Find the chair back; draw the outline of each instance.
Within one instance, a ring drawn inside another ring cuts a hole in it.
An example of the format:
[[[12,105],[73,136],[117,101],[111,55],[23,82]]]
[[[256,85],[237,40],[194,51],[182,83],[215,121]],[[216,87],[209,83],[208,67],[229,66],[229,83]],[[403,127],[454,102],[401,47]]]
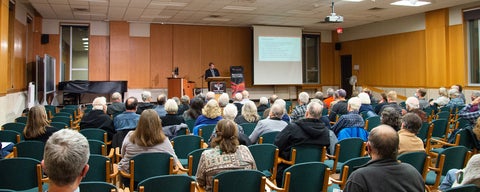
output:
[[[72,127],[72,119],[70,117],[58,116],[53,116],[55,117],[51,118],[51,122],[61,122],[66,124],[70,127]]]
[[[477,185],[473,184],[468,184],[460,186],[449,188],[451,189],[447,189],[443,192],[480,192],[480,188]]]
[[[329,170],[328,166],[320,162],[309,162],[305,163],[301,163],[293,165],[284,171],[284,179],[283,184],[284,189],[288,184],[288,192],[317,192],[321,191],[326,192],[327,190],[330,170]],[[288,172],[290,175],[290,182],[288,183],[285,182],[286,175]]]
[[[19,143],[16,144],[13,149],[14,155],[16,157],[26,157],[35,159],[39,161],[43,160],[44,148],[45,144],[40,141],[31,140],[27,141],[23,141]]]
[[[76,118],[77,114],[77,110],[78,106],[77,108],[64,108],[60,110],[60,112],[67,113],[68,113],[74,118]]]
[[[193,135],[180,135],[182,136],[177,136],[175,137],[171,140],[175,153],[179,159],[186,159],[188,158],[188,154],[193,151],[202,147],[203,142],[203,138],[199,136]]]
[[[50,105],[44,105],[44,107],[46,111],[49,118],[50,119],[57,113],[56,108],[56,106]]]
[[[69,124],[62,122],[50,122],[50,126],[60,129],[68,128],[69,126]]]
[[[370,132],[374,127],[376,127],[381,124],[380,116],[371,116],[365,119],[366,131]]]
[[[138,184],[139,188],[139,192],[169,192],[173,190],[173,188],[175,192],[194,192],[195,190],[195,183],[196,185],[195,179],[186,175],[165,175],[161,176],[157,176],[149,178],[145,180],[144,180]]]
[[[340,146],[339,156],[337,157],[339,162],[344,162],[350,159],[363,156],[364,150],[364,142],[362,139],[358,138],[350,138],[339,141],[337,144],[341,145]]]
[[[416,135],[423,141],[425,142],[428,136],[428,132],[431,124],[427,122],[423,122],[421,127]]]
[[[90,152],[90,154],[96,154],[106,156],[107,154],[107,147],[105,143],[101,141],[96,140],[92,140],[88,139],[89,146]]]
[[[347,172],[343,172],[343,168],[342,171],[340,173],[340,177],[341,179],[343,175],[346,174],[346,178],[348,178],[352,172],[359,168],[359,166],[361,166],[365,164],[369,161],[371,160],[371,158],[367,156],[363,157],[356,157],[348,160],[344,162],[343,166],[348,166],[348,170]]]
[[[248,146],[249,149],[255,161],[257,169],[262,172],[268,177],[272,180],[274,180],[276,176],[277,166],[277,161],[279,153],[278,147],[272,144],[264,143],[266,144],[256,144]]]
[[[71,119],[73,119],[73,115],[67,112],[59,112],[55,114],[54,117],[67,117]]]
[[[259,138],[260,138],[259,140],[259,144],[266,143],[274,144],[276,136],[279,132],[280,131],[272,131],[274,132],[270,132],[262,134]]]
[[[130,172],[132,174],[134,182],[140,182],[146,179],[154,176],[167,175],[171,174],[173,171],[173,158],[170,154],[158,152],[152,153],[142,153],[135,156],[131,159]],[[133,167],[132,165],[133,162]]]
[[[436,115],[436,119],[447,119],[447,121],[450,117],[450,108],[448,107],[443,107],[441,108],[440,109],[440,113],[439,111]]]
[[[84,128],[86,129],[82,129],[78,132],[80,133],[84,136],[89,140],[95,140],[100,141],[106,143],[108,142],[107,132],[106,131],[99,128]]]
[[[207,148],[200,148],[202,149],[197,149],[188,153],[189,160],[188,161],[188,165],[189,175],[192,176],[196,175],[197,170],[200,158],[203,151],[207,150]]]
[[[461,146],[465,146],[466,148],[470,150],[474,148],[475,147],[475,143],[473,140],[475,136],[465,127],[463,129],[459,129],[456,134],[458,136],[460,136],[460,140],[458,144]]]
[[[0,160],[0,188],[16,190],[17,191],[22,190],[33,189],[42,185],[37,182],[39,181],[38,177],[40,177],[42,173],[38,173],[37,165],[40,166],[40,161],[30,158],[23,157],[14,158],[4,159]]]
[[[445,138],[445,135],[447,131],[448,126],[447,128],[448,123],[447,119],[436,119],[432,121],[433,124],[432,137],[441,138]]]
[[[213,177],[214,182],[213,185],[213,192],[264,192],[265,188],[266,178],[264,174],[257,170],[234,170],[230,171],[226,171],[218,174]]]
[[[186,123],[191,134],[192,132],[193,134],[193,130],[195,126],[195,119],[189,119],[185,121],[185,125]]]
[[[8,130],[15,131],[21,134],[22,139],[23,137],[23,132],[26,125],[27,124],[21,123],[7,123],[2,125],[3,129],[4,130]]]
[[[215,130],[216,124],[207,124],[209,125],[204,125],[199,127],[198,130],[198,134],[199,132],[198,136],[201,136],[205,142],[209,143],[209,140],[211,136],[213,131]]]
[[[81,192],[108,192],[117,191],[117,190],[116,186],[110,183],[98,181],[92,181],[84,182],[82,181],[79,186]]]
[[[20,135],[18,132],[10,130],[1,130],[0,133],[0,141],[3,142],[11,142],[15,144],[20,142],[22,140]]]
[[[107,170],[107,161],[111,161],[110,160],[109,158],[102,155],[96,154],[91,154],[88,161],[88,164],[90,168],[86,175],[82,180],[82,182],[95,181],[102,181],[107,182],[108,180],[107,173],[108,175],[110,171]]]
[[[27,117],[25,116],[19,116],[21,117],[17,117],[15,120],[16,123],[22,123],[26,124],[27,122]]]
[[[425,176],[427,169],[429,165],[428,164],[427,158],[428,156],[426,152],[422,151],[417,151],[419,152],[410,152],[404,153],[398,156],[397,159],[403,163],[406,163],[411,165],[423,176]]]
[[[294,149],[296,150],[295,163],[294,161],[295,164],[299,163],[310,162],[322,162],[326,155],[326,151],[323,150],[323,146],[307,144],[302,144],[300,145],[296,145],[292,147],[292,151]]]
[[[444,165],[443,166],[442,173],[441,175],[445,176],[449,169],[461,169],[463,168],[466,161],[468,150],[465,146],[456,146],[452,147],[449,147],[439,153],[438,156],[445,155]],[[438,160],[435,167],[439,167],[439,161]]]
[[[471,123],[469,121],[462,117],[458,118],[455,122],[455,129],[464,128],[470,125]]]
[[[245,135],[250,136],[250,135],[254,130],[257,124],[258,123],[244,123],[239,125],[243,128],[244,132]]]

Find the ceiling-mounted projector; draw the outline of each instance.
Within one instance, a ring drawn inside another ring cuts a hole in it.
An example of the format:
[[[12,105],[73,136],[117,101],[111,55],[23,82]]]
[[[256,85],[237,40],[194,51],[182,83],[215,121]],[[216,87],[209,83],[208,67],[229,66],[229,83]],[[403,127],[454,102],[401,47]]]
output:
[[[325,22],[334,23],[339,23],[343,22],[343,16],[336,15],[335,13],[330,13],[332,14],[326,17],[325,18]]]

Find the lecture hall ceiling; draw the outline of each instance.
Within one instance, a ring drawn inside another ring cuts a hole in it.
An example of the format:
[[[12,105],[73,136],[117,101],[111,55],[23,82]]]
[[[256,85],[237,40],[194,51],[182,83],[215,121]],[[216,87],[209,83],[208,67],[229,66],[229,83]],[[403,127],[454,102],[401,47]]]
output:
[[[334,0],[335,13],[344,17],[344,23],[322,23],[325,17],[331,13],[331,0],[325,0],[170,0],[47,0],[16,0],[22,3],[29,3],[46,19],[73,20],[123,21],[146,23],[185,24],[227,26],[271,25],[278,26],[297,26],[309,30],[332,30],[338,27],[346,28],[415,14],[433,10],[465,4],[479,2],[478,0],[423,0],[432,4],[419,7],[395,6],[389,4],[398,0],[364,0],[360,2],[352,2],[344,0]],[[403,0],[414,3],[418,0]]]

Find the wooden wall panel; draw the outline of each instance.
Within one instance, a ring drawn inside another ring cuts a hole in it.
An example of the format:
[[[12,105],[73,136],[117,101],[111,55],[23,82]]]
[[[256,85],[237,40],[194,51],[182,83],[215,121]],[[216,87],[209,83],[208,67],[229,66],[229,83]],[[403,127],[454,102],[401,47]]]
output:
[[[229,27],[217,27],[203,26],[199,27],[201,36],[201,53],[200,62],[204,69],[208,68],[209,61],[215,63],[215,67],[219,70],[221,76],[229,76],[230,72],[228,67],[235,65],[229,56],[232,50],[231,48],[232,46],[230,39]]]
[[[449,54],[448,63],[450,71],[448,72],[449,76],[450,84],[455,84],[468,85],[468,64],[466,59],[467,55],[467,51],[465,50],[466,44],[465,46],[464,26],[462,25],[449,26],[449,43],[448,50]]]
[[[323,85],[331,85],[335,84],[335,76],[339,76],[335,73],[335,66],[337,65],[334,61],[334,55],[336,51],[334,49],[334,43],[321,43],[320,46],[320,76],[320,83]]]
[[[129,24],[126,22],[115,21],[111,21],[109,31],[110,29],[110,69],[109,73],[110,77],[110,80],[129,80],[128,87],[133,88],[130,82],[131,80],[129,75],[130,73],[130,66],[135,64],[131,64],[130,55],[131,50],[130,45],[129,28]]]
[[[202,63],[201,34],[200,30],[202,26],[173,25],[173,66],[178,66],[181,74],[189,74],[188,80],[195,81],[198,88],[202,85],[203,77],[200,77],[204,74],[204,70],[208,67],[208,63]],[[167,71],[171,72],[172,67]],[[203,84],[206,85],[205,81]],[[164,81],[166,82],[166,78]]]
[[[60,35],[58,34],[49,34],[49,43],[41,45],[42,47],[41,51],[39,55],[44,58],[44,54],[47,54],[55,58],[56,60],[56,84],[58,84],[60,77],[60,61],[59,63],[60,57]]]
[[[130,37],[130,46],[131,52],[130,52],[129,79],[129,86],[137,88],[150,88],[150,81],[151,83],[150,74],[150,38],[146,37]],[[166,70],[164,69],[151,69],[154,70]]]
[[[3,45],[8,45],[8,36],[9,36],[8,32],[9,24],[8,26],[9,16],[9,0],[0,0],[1,1],[0,8],[0,44]],[[8,46],[0,46],[0,74],[7,74],[11,73],[7,71],[8,66],[9,62],[8,57]],[[8,79],[7,75],[0,75],[0,96],[5,95],[7,91],[7,79]]]
[[[89,39],[90,44],[89,53],[89,80],[94,81],[107,81],[110,79],[109,75],[110,67],[109,63],[110,61],[109,36],[90,36]]]
[[[167,88],[167,83],[166,78],[172,76],[171,72],[174,67],[173,64],[173,25],[168,25],[152,24],[150,28],[150,68],[151,88]],[[190,75],[184,71],[189,67],[183,67],[179,69],[179,76],[187,79],[188,80],[190,79]]]
[[[11,80],[9,88],[11,92],[15,92],[23,90],[26,90],[27,87],[25,75],[26,71],[26,26],[17,20],[15,20],[14,25],[13,47],[10,49],[13,49],[13,56],[11,66]]]
[[[252,38],[253,32],[251,28],[243,27],[229,27],[229,35],[230,33],[228,45],[230,48],[230,52],[228,57],[229,61],[228,67],[233,66],[242,66],[244,70],[244,74],[245,84],[248,87],[253,85],[253,79],[252,81],[253,73],[252,74],[253,67],[253,63]],[[229,69],[227,69],[228,74],[230,74]]]
[[[447,54],[448,26],[448,18],[449,16],[448,9],[441,9],[436,11],[426,12],[426,28],[425,32],[426,53],[426,68],[429,70],[426,70],[426,77],[429,81],[429,85],[438,87],[443,86],[448,86],[448,80],[447,76],[449,71],[449,67],[447,64],[448,52]]]

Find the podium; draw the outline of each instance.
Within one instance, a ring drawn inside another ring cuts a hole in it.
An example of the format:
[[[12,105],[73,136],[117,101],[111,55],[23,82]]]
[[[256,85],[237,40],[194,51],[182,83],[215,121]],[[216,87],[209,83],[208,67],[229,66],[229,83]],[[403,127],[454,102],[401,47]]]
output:
[[[195,82],[184,80],[186,79],[180,78],[175,78],[171,77],[167,79],[168,94],[168,98],[176,97],[181,98],[181,96],[186,95],[190,97],[190,98],[194,98],[193,97]]]
[[[230,77],[210,77],[205,80],[208,82],[209,87],[209,91],[211,91],[215,93],[216,94],[221,94],[226,92],[227,84],[230,84]]]

